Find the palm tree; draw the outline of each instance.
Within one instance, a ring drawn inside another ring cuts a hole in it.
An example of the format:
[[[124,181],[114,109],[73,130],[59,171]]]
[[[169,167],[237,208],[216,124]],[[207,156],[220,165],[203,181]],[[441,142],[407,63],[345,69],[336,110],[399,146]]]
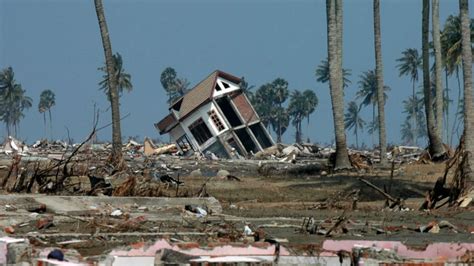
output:
[[[418,130],[413,130],[412,126],[408,127],[413,131],[410,135],[406,134],[405,135],[414,137],[408,142],[412,145],[416,145],[414,144],[417,143],[417,139],[426,137],[426,128],[420,125],[425,125],[425,117],[423,109],[424,104],[423,97],[419,98],[415,95],[414,99],[411,95],[408,99],[403,101],[403,113],[407,114],[406,121],[412,121],[414,115],[420,126],[416,128]]]
[[[383,68],[381,46],[380,11],[380,0],[374,0],[373,4],[374,20],[374,44],[375,48],[376,70],[376,83],[378,114],[379,138],[380,158],[380,162],[383,166],[386,162],[386,148],[385,115],[385,111],[384,107],[386,98],[385,95],[383,76]]]
[[[102,0],[94,0],[96,13],[97,15],[102,41],[104,51],[107,70],[109,92],[111,105],[112,123],[112,153],[110,159],[113,165],[119,168],[123,168],[124,164],[123,160],[122,149],[121,131],[120,120],[119,95],[118,90],[118,81],[115,77],[115,71],[112,49],[105,17]]]
[[[188,90],[190,83],[187,79],[183,78],[177,78],[171,87],[172,93],[172,100],[175,99],[176,99],[184,95]]]
[[[329,64],[327,58],[326,60],[322,60],[320,64],[317,68],[315,72],[315,76],[317,77],[317,81],[323,83],[327,83],[329,80]],[[343,87],[346,88],[351,84],[351,82],[349,78],[351,75],[351,70],[349,69],[343,69]]]
[[[455,74],[456,76],[458,87],[458,93],[457,100],[458,102],[462,101],[463,96],[459,72],[460,72],[461,58],[462,53],[461,44],[462,35],[461,32],[461,21],[460,16],[456,16],[450,15],[447,19],[444,26],[443,30],[441,34],[441,43],[442,55],[445,60],[445,70],[446,76],[450,75]],[[450,143],[454,142],[453,141],[454,132],[456,131],[459,125],[457,121],[461,118],[457,115],[463,112],[463,110],[458,108],[461,106],[458,104],[455,112],[455,116],[454,121],[452,125],[450,137]],[[474,39],[474,21],[472,18],[470,21],[470,25],[471,45]],[[448,81],[446,77],[446,83]]]
[[[360,75],[361,80],[358,82],[359,86],[359,90],[356,94],[356,99],[362,99],[361,105],[364,106],[372,105],[372,123],[377,124],[377,130],[371,131],[373,133],[378,130],[379,126],[379,122],[375,122],[378,118],[376,114],[376,106],[378,105],[377,90],[377,81],[376,74],[373,70],[369,70]],[[384,85],[384,101],[388,100],[388,96],[386,92],[390,91],[390,87]]]
[[[465,148],[466,153],[465,154],[468,169],[462,169],[465,176],[466,183],[463,189],[467,190],[472,189],[474,185],[474,165],[472,152],[474,151],[474,132],[472,127],[474,124],[474,116],[472,103],[473,99],[472,90],[472,53],[470,24],[468,0],[459,0],[462,40],[461,44],[462,48],[463,84],[464,82],[464,126]]]
[[[415,137],[413,134],[412,125],[409,119],[406,119],[401,126],[401,137],[404,144],[412,144]]]
[[[296,90],[291,93],[290,101],[288,107],[288,113],[292,120],[292,124],[294,125],[296,130],[295,139],[295,143],[301,143],[302,139],[302,122],[304,118],[307,118],[309,124],[309,118],[310,114],[314,111],[318,103],[318,100],[314,92],[310,90],[306,90],[302,93]]]
[[[281,144],[281,138],[284,133],[285,133],[287,128],[288,128],[290,120],[290,116],[288,112],[285,108],[279,106],[275,106],[277,107],[272,108],[271,123],[273,130],[273,131],[277,133],[277,142]]]
[[[273,105],[274,99],[273,101],[274,96],[271,84],[268,83],[263,85],[256,91],[255,96],[252,100],[252,103],[256,110],[262,122],[268,130],[270,125],[272,114]]]
[[[276,112],[274,116],[274,120],[276,127],[277,138],[277,142],[281,142],[281,137],[283,133],[282,130],[283,130],[284,122],[288,119],[286,114],[281,110],[285,109],[281,106],[287,99],[289,94],[288,87],[288,82],[281,78],[276,78],[271,84],[272,89],[274,96],[274,103],[279,107],[280,111]]]
[[[351,166],[348,155],[344,124],[343,74],[342,69],[342,0],[326,0],[327,24],[327,41],[328,53],[329,75],[329,80],[334,126],[336,145],[335,164],[334,166],[335,170],[346,169],[350,169]]]
[[[431,155],[434,160],[440,159],[444,157],[446,153],[441,139],[437,133],[439,132],[436,127],[432,102],[431,83],[430,76],[429,53],[429,15],[430,5],[429,0],[423,0],[422,17],[422,54],[423,76],[423,86],[425,109],[425,113],[427,125],[427,129],[429,141],[429,151]]]
[[[0,72],[0,119],[5,123],[8,136],[11,135],[13,129],[14,135],[17,135],[18,130],[20,121],[24,116],[24,110],[29,109],[32,105],[32,99],[24,94],[26,91],[22,88],[21,84],[16,83],[14,76],[14,72],[12,68],[8,67]]]
[[[177,74],[174,68],[170,67],[168,67],[161,73],[160,80],[160,81],[165,91],[167,92],[168,96],[168,101],[170,104],[172,97],[171,98],[172,93],[172,85],[175,81],[177,77]]]
[[[422,59],[419,55],[418,50],[413,48],[409,48],[402,52],[402,57],[398,58],[396,62],[401,62],[397,65],[399,72],[399,76],[409,76],[412,83],[412,99],[416,98],[416,83],[418,82],[419,76],[418,71],[422,64]],[[417,119],[416,115],[412,115],[413,123],[412,127],[411,127],[413,131],[412,135],[415,137],[418,126]],[[412,113],[415,114],[415,110],[412,110]],[[416,139],[414,143],[416,145]]]
[[[54,92],[48,89],[41,92],[40,96],[40,100],[38,106],[38,108],[39,112],[43,114],[45,129],[45,134],[46,132],[46,116],[45,114],[47,110],[49,114],[50,129],[51,138],[52,140],[52,120],[51,109],[55,104],[55,96]]]
[[[366,123],[365,122],[361,117],[360,114],[361,106],[359,106],[356,102],[352,101],[350,102],[349,102],[347,111],[345,115],[344,121],[346,130],[354,129],[353,130],[353,131],[356,137],[356,147],[359,148],[358,137],[358,130],[361,129],[362,131]]]
[[[441,52],[440,28],[439,25],[439,0],[432,0],[432,26],[433,46],[435,57],[435,89],[436,87],[435,93],[436,127],[438,136],[442,137],[443,121],[443,95],[442,72],[442,64],[443,64]]]
[[[120,97],[125,89],[129,93],[133,88],[131,81],[131,75],[124,70],[123,66],[123,62],[122,57],[118,52],[113,56],[114,66],[114,77],[117,82],[117,90]],[[109,88],[108,83],[107,66],[105,65],[97,69],[105,73],[102,80],[99,84],[100,88],[108,96],[109,102],[110,100]]]
[[[249,85],[247,81],[246,82],[245,77],[241,77],[241,80],[239,84],[240,89],[244,92],[249,99],[252,100],[254,93],[251,91],[256,87],[253,85]]]

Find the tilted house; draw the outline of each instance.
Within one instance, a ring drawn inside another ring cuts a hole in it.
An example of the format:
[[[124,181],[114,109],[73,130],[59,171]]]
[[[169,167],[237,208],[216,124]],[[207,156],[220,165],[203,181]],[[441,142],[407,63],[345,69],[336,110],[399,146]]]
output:
[[[257,152],[273,145],[274,143],[248,99],[239,86],[241,79],[221,71],[216,70],[183,96],[169,106],[170,113],[155,125],[161,134],[170,133],[171,141],[176,142],[180,150],[185,151],[188,146],[194,151],[205,153],[209,151],[222,158],[229,158],[233,154],[233,150],[244,156]]]

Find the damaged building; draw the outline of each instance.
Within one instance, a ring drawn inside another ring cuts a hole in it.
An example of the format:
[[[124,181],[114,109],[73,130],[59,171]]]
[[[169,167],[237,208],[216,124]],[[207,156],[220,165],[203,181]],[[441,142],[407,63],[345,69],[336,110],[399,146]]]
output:
[[[221,71],[216,70],[183,96],[169,105],[170,113],[159,122],[155,124],[161,135],[169,132],[172,143],[174,141],[183,153],[200,152],[205,154],[209,151],[222,158],[232,157],[235,152],[243,156],[248,156],[273,145],[273,140],[260,120],[249,100],[239,85],[242,79]]]

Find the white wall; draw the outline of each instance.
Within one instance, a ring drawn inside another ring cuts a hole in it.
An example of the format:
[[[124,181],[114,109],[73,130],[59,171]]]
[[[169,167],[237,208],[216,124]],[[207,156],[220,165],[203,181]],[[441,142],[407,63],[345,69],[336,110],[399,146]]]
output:
[[[186,134],[195,147],[200,147],[201,150],[203,150],[212,144],[215,140],[215,136],[219,135],[228,130],[228,126],[225,121],[220,115],[215,106],[211,101],[195,111],[181,122],[182,129]],[[208,127],[211,133],[214,137],[210,139],[201,145],[199,145],[190,131],[188,127],[199,118],[202,118]],[[207,113],[213,109],[221,121],[225,128],[225,129],[219,132],[212,120]],[[178,139],[182,134],[179,136],[177,136]]]
[[[220,85],[221,90],[220,91],[216,91],[214,87],[214,92],[213,97],[214,97],[229,93],[230,92],[235,91],[239,89],[239,86],[236,84],[222,78],[218,77],[217,78],[216,82]],[[222,82],[223,82],[227,83],[230,87],[226,89],[223,85]]]

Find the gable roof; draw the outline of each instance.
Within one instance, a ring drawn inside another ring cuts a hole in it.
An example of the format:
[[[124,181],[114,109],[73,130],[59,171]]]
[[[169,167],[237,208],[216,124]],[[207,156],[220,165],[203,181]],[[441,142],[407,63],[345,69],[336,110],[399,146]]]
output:
[[[180,102],[182,102],[178,112],[178,118],[180,121],[192,113],[196,109],[205,103],[206,103],[212,98],[217,77],[221,77],[234,83],[239,84],[241,79],[232,75],[219,70],[216,70],[203,80],[194,87],[183,96],[170,105],[170,109],[172,108]]]

